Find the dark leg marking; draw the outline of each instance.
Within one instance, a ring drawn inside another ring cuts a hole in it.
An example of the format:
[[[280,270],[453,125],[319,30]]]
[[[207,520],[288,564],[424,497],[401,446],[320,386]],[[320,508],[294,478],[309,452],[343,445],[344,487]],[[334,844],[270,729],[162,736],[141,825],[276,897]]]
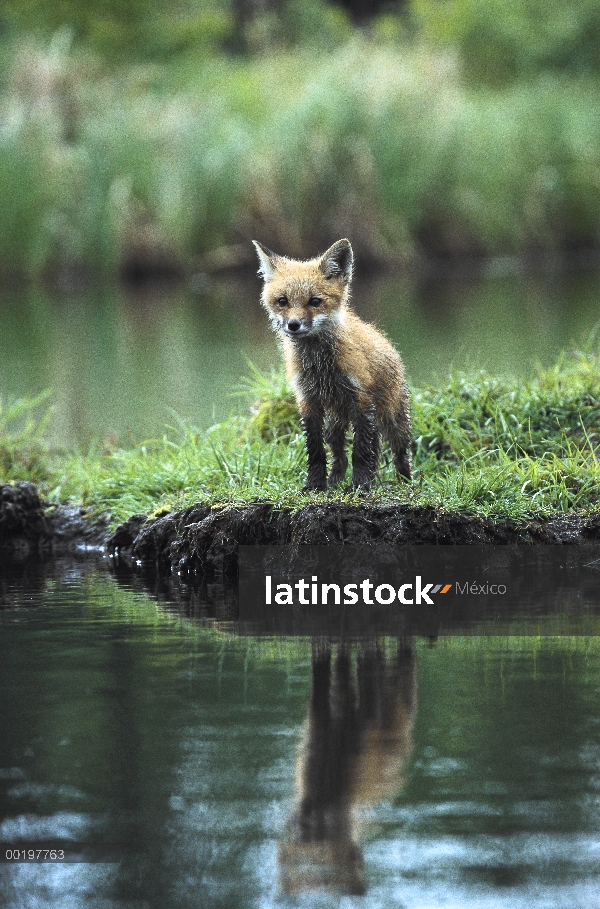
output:
[[[363,412],[357,412],[354,422],[355,437],[352,457],[353,475],[353,480],[352,484],[355,489],[360,487],[368,491],[377,466],[377,457],[380,450],[380,442],[378,430],[374,418],[374,409],[371,408]]]
[[[391,446],[396,473],[404,477],[409,480],[411,479],[411,463],[410,456],[411,434],[410,420],[406,411],[403,410],[398,413],[396,419],[389,421],[386,426],[386,434]]]
[[[305,490],[326,490],[326,472],[327,466],[323,435],[323,413],[315,415],[311,414],[303,418],[303,427],[305,432],[308,464],[308,472]]]
[[[327,425],[325,433],[325,438],[330,447],[332,455],[332,462],[327,483],[329,487],[334,486],[344,480],[348,464],[348,456],[346,450],[346,434],[348,425],[346,420],[334,419]]]

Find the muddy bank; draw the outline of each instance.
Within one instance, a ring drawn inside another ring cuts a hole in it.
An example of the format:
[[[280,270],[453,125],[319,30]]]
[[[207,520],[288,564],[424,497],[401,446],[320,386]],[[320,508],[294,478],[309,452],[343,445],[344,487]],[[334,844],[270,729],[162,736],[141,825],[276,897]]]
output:
[[[154,565],[159,571],[234,576],[237,571],[239,545],[263,544],[295,545],[310,544],[469,544],[473,543],[572,544],[600,541],[600,516],[567,515],[546,520],[533,520],[521,525],[510,522],[494,522],[479,517],[449,513],[431,508],[416,508],[406,505],[367,505],[354,507],[333,503],[329,505],[311,505],[295,513],[274,509],[270,504],[258,504],[244,508],[230,507],[215,509],[199,505],[178,513],[147,521],[140,514],[121,525],[107,543],[109,551],[118,554],[127,554],[142,565]]]
[[[103,518],[93,518],[82,509],[74,506],[52,506],[42,500],[34,483],[21,482],[13,485],[0,485],[0,555],[15,558],[25,558],[34,554],[60,554],[68,551],[85,550],[96,551],[105,548],[110,535],[107,528],[107,520]]]
[[[475,516],[448,513],[442,510],[400,504],[348,506],[343,504],[310,505],[300,511],[278,510],[266,502],[244,507],[195,505],[183,511],[152,519],[144,515],[134,515],[110,535],[106,519],[90,516],[83,509],[71,506],[50,506],[41,499],[35,486],[29,483],[0,486],[0,552],[7,556],[26,556],[36,553],[59,554],[66,551],[104,551],[165,573],[236,576],[239,545],[363,544],[469,544],[473,543],[572,544],[600,541],[600,515],[565,515],[545,520],[537,519],[520,524],[509,521],[493,521]]]

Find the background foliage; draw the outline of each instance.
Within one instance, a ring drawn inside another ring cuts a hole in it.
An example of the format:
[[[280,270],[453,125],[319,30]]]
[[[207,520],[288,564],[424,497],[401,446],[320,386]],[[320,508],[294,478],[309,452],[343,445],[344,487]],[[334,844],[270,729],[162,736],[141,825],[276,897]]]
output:
[[[417,0],[380,6],[307,0],[245,0],[161,3],[103,1],[92,5],[66,0],[49,5],[36,0],[17,0],[2,11],[0,38],[0,271],[34,277],[74,267],[115,276],[129,269],[181,272],[239,263],[252,254],[248,241],[253,235],[293,255],[308,255],[335,236],[350,234],[363,260],[405,264],[426,259],[567,253],[598,248],[600,237],[600,99],[597,49],[600,36],[600,0],[572,0],[568,3],[516,0]]]

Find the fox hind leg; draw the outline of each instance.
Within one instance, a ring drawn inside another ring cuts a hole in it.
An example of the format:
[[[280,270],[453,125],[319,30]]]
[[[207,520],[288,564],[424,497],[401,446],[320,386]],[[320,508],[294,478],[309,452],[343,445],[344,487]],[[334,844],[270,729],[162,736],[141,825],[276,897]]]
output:
[[[325,433],[325,439],[331,449],[332,461],[327,483],[329,487],[333,487],[344,480],[348,464],[348,457],[346,449],[346,437],[348,426],[348,420],[337,417],[331,417],[326,426]]]
[[[368,490],[378,465],[381,451],[381,440],[379,430],[375,420],[374,408],[358,412],[354,420],[354,430],[355,434],[352,458],[353,476],[352,485],[354,489],[360,488]]]
[[[393,460],[396,473],[410,480],[412,475],[411,470],[410,450],[411,440],[411,432],[410,421],[406,412],[403,409],[397,416],[392,419],[387,421],[385,427],[385,434],[392,450]]]

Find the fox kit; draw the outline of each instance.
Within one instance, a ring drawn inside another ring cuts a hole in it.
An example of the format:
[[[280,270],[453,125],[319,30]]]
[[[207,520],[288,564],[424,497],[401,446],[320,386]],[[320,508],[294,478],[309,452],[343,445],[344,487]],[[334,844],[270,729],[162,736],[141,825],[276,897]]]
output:
[[[409,480],[411,475],[409,449],[411,437],[408,395],[402,362],[389,341],[372,326],[363,322],[348,306],[353,257],[350,241],[342,238],[320,257],[306,261],[298,261],[277,255],[254,240],[264,284],[261,301],[268,313],[273,327],[282,340],[288,376],[294,389],[306,437],[308,464],[307,490],[322,490],[343,481],[347,470],[346,435],[350,422],[354,428],[354,443],[352,459],[353,487],[368,489],[379,464],[382,434],[390,442],[396,472]],[[324,441],[331,447],[332,461],[328,478]]]

